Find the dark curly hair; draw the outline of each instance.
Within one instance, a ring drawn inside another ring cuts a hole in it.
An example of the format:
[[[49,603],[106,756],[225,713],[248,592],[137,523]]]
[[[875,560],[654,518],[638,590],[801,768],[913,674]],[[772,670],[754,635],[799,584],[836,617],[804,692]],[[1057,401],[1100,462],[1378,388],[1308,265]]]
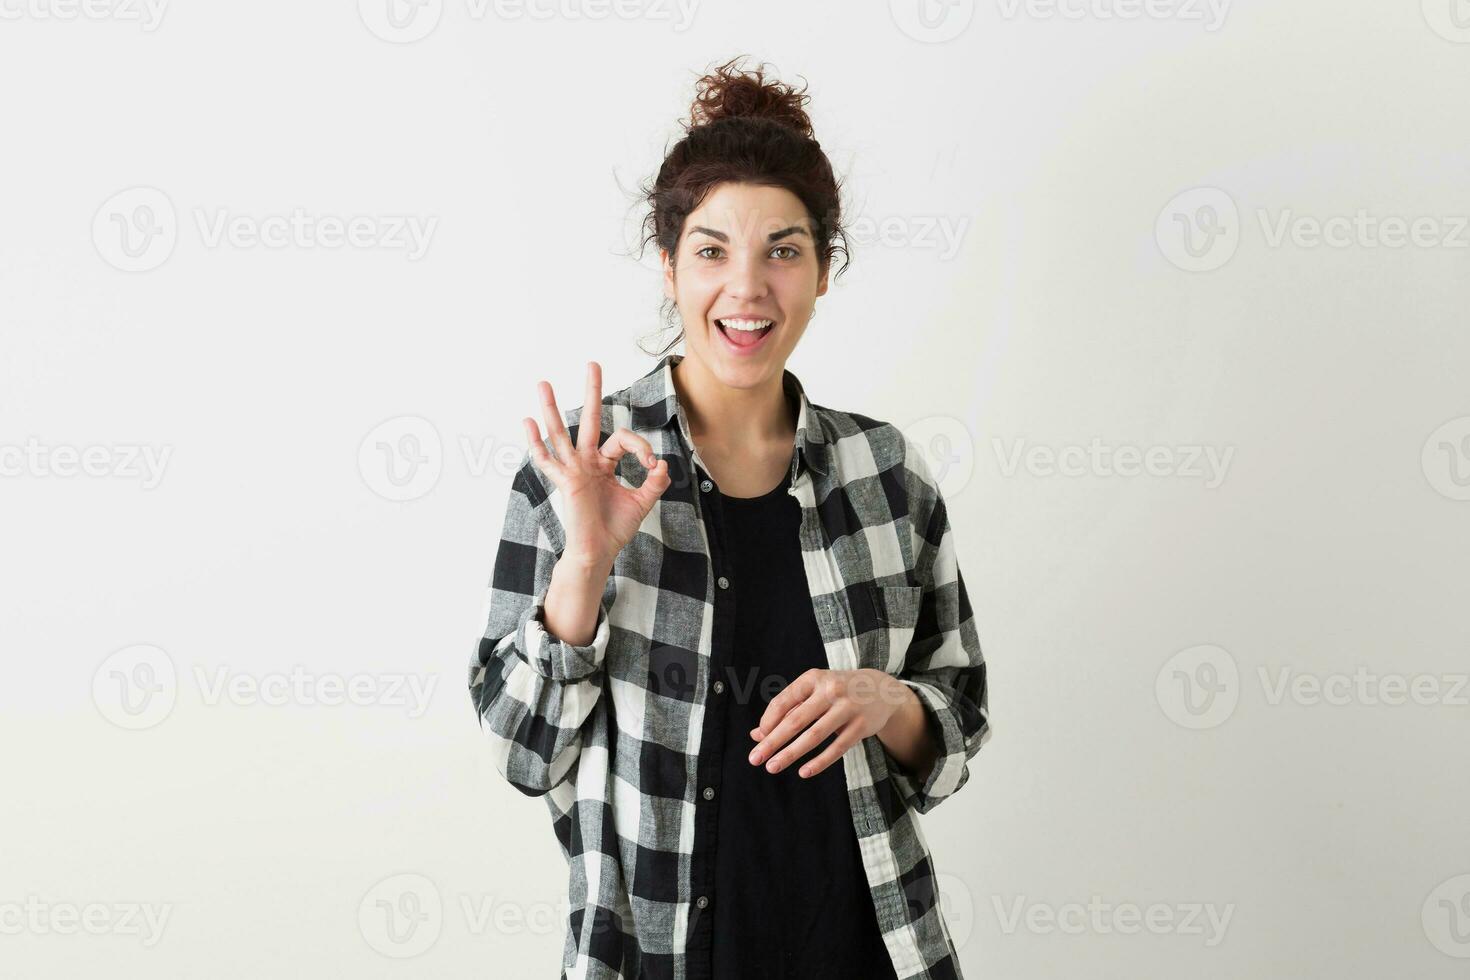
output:
[[[713,69],[696,82],[696,95],[683,137],[669,149],[654,181],[642,189],[649,210],[643,223],[647,233],[640,245],[655,243],[674,261],[686,218],[716,185],[730,181],[786,188],[802,202],[813,221],[820,273],[827,273],[836,254],[844,256],[838,276],[847,268],[849,257],[847,237],[841,224],[840,187],[828,158],[813,135],[811,119],[802,107],[811,99],[804,91],[766,78],[761,65],[749,72],[735,67],[742,54]],[[673,301],[664,300],[664,321],[676,320]],[[679,334],[656,355],[664,355],[682,339],[682,327]]]

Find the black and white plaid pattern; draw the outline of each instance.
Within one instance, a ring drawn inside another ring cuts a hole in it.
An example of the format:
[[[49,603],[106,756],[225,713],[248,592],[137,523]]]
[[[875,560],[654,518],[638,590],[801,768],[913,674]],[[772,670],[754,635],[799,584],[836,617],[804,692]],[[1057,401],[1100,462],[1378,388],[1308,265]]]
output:
[[[469,670],[469,688],[498,770],[523,794],[544,797],[570,868],[570,914],[563,957],[563,980],[686,980],[685,938],[704,907],[690,889],[699,747],[711,666],[714,583],[699,497],[711,489],[673,385],[672,368],[684,355],[669,354],[635,383],[602,399],[599,443],[621,425],[643,436],[668,464],[672,483],[652,509],[635,539],[618,555],[603,594],[594,637],[588,646],[566,645],[544,629],[543,605],[554,565],[564,546],[560,494],[525,452],[514,476],[488,597],[487,625]],[[986,672],[943,498],[920,451],[895,425],[810,403],[796,375],[786,369],[783,382],[800,403],[790,492],[802,506],[800,540],[813,605],[830,669],[878,668],[896,676],[916,691],[942,744],[940,757],[922,786],[902,769],[873,735],[842,756],[853,821],[884,940],[899,978],[959,978],[962,972],[938,904],[935,871],[916,814],[926,812],[966,784],[969,761],[989,735]],[[631,453],[619,463],[619,479],[637,486],[646,471]],[[564,412],[574,443],[582,407]]]

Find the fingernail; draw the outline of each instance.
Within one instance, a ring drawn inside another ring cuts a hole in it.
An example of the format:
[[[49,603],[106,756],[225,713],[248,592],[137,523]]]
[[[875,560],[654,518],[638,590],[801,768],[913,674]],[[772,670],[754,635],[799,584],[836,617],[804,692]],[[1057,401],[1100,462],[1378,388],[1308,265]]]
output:
[[[748,757],[749,762],[753,764],[758,764],[759,758],[758,750],[753,750]]]

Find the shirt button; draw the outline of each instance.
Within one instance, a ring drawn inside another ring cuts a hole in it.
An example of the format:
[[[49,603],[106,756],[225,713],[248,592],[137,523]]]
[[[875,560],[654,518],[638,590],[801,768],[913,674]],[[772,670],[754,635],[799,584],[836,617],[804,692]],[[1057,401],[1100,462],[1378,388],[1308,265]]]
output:
[[[705,896],[699,896],[696,901],[696,905],[701,909],[708,907],[708,898]]]
[[[713,687],[715,693],[723,693],[725,686],[722,681],[718,680],[714,682]]]
[[[715,790],[711,787],[706,787],[703,791],[703,796],[705,800],[712,800],[715,794]]]
[[[713,487],[711,480],[705,479],[700,483],[701,490],[708,493]]]
[[[729,581],[727,577],[721,575],[717,580],[718,586],[722,589],[728,589],[729,585]]]

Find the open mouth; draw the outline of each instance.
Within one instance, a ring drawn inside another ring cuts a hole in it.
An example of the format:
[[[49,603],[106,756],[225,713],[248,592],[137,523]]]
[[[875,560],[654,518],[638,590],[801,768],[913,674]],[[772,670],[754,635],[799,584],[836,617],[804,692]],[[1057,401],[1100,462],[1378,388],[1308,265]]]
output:
[[[760,346],[774,329],[775,321],[767,318],[725,318],[714,320],[716,327],[729,346],[738,352],[750,351]]]

